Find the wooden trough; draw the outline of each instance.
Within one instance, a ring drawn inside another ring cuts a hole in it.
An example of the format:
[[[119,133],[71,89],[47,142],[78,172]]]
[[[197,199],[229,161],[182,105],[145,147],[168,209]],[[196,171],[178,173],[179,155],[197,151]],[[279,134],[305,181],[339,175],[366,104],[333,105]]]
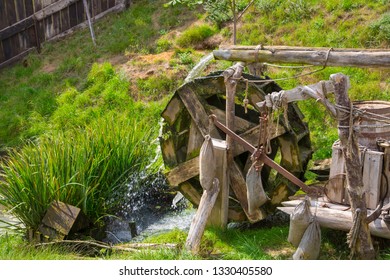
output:
[[[224,124],[226,116],[226,90],[222,72],[216,72],[208,76],[196,79],[192,82],[185,84],[177,90],[161,115],[164,119],[162,135],[160,141],[164,162],[168,171],[167,176],[168,182],[185,196],[195,207],[199,205],[203,191],[199,181],[199,152],[205,135],[210,134],[214,141],[223,141],[226,137],[225,133],[209,123],[209,116],[213,114]],[[262,171],[262,179],[264,187],[271,200],[262,207],[256,215],[249,215],[245,176],[251,164],[250,155],[242,146],[235,144],[233,151],[234,162],[231,166],[227,166],[227,175],[220,175],[219,181],[227,184],[225,198],[220,197],[217,203],[229,206],[223,210],[215,206],[216,211],[228,212],[218,216],[216,223],[221,223],[220,216],[226,217],[222,223],[226,224],[227,220],[232,221],[245,221],[256,222],[266,217],[268,212],[273,212],[277,206],[295,192],[298,188],[268,167],[264,167]],[[269,157],[278,159],[279,164],[301,179],[312,154],[308,128],[298,107],[294,104],[289,104],[287,112],[288,126],[285,122],[283,115],[272,123],[269,130],[271,141],[272,152]],[[255,147],[259,140],[259,110],[257,103],[263,101],[266,94],[282,90],[274,81],[261,82],[259,77],[243,74],[243,80],[238,81],[235,102],[235,132]],[[246,90],[249,102],[248,109],[246,114],[243,102]]]

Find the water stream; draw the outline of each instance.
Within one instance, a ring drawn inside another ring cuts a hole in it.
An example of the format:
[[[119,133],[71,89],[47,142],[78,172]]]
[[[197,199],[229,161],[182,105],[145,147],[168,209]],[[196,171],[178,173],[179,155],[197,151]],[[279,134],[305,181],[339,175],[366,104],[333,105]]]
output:
[[[185,79],[184,82],[187,83],[192,81],[196,78],[200,76],[201,73],[214,58],[213,53],[209,53],[211,54],[206,55],[203,57],[201,59],[198,63],[198,64],[194,66],[194,67],[189,73]]]
[[[103,241],[111,243],[116,243],[127,242],[136,237],[131,235],[130,223],[135,223],[138,235],[135,240],[141,240],[148,236],[172,230],[176,228],[182,230],[188,230],[195,211],[189,207],[189,202],[184,198],[179,201],[175,201],[176,206],[172,203],[177,196],[170,190],[165,178],[161,173],[156,176],[145,178],[138,174],[130,178],[126,184],[127,189],[124,193],[120,195],[122,201],[120,204],[115,217],[110,217],[107,222],[106,237]]]

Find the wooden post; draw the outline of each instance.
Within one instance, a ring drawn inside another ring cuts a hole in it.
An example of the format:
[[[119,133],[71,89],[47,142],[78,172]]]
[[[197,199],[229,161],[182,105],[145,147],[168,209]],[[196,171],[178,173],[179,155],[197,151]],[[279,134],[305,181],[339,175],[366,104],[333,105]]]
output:
[[[226,88],[226,125],[230,130],[235,131],[235,96],[237,84],[242,75],[242,72],[244,67],[243,63],[237,63],[232,67],[228,69],[223,73],[224,77],[224,80]],[[228,169],[232,167],[234,159],[234,142],[232,138],[228,135],[226,136],[227,150],[227,163]]]
[[[360,153],[357,140],[357,136],[353,130],[353,116],[352,112],[349,115],[339,110],[338,115],[338,130],[341,149],[345,160],[345,164],[347,184],[347,188],[350,200],[353,217],[353,225],[348,235],[348,240],[351,251],[351,256],[357,254],[358,258],[363,259],[375,259],[375,254],[367,221],[367,212],[362,172],[362,164],[360,158]],[[352,104],[348,96],[349,78],[341,73],[331,75],[331,79],[334,83],[336,104],[344,108],[349,108],[352,110]]]
[[[91,18],[91,14],[90,16],[87,0],[83,0],[84,7],[86,14],[87,18],[90,31],[92,39],[94,45],[96,46],[96,43],[95,36],[93,28]]]
[[[212,210],[207,224],[213,226],[221,227],[222,228],[226,228],[228,219],[228,209],[229,191],[227,174],[226,155],[226,141],[215,139],[213,139],[214,154],[216,159],[216,177],[219,181],[220,191],[214,206]]]
[[[219,191],[219,184],[218,179],[214,179],[212,186],[209,190],[204,190],[203,195],[202,195],[198,209],[192,221],[186,242],[186,249],[191,251],[193,254],[197,254],[199,252],[201,239],[203,235],[206,225],[207,221],[209,217],[218,195]]]
[[[353,49],[314,48],[304,47],[272,46],[227,46],[222,49],[212,51],[215,59],[228,60],[228,61],[257,62],[280,63],[286,63],[307,64],[323,66],[346,66],[357,67],[390,68],[390,51],[385,49],[381,50]]]

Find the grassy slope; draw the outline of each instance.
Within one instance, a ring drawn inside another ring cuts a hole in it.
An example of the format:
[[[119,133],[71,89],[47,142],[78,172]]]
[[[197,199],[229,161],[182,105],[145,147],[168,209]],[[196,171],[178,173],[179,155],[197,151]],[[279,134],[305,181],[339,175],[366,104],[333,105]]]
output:
[[[196,12],[177,7],[172,10],[160,8],[164,1],[141,1],[134,8],[118,15],[111,15],[95,24],[99,47],[94,47],[90,41],[88,30],[81,30],[61,41],[45,44],[42,53],[30,55],[27,59],[27,68],[20,64],[0,72],[0,148],[11,145],[19,145],[30,125],[30,114],[34,111],[43,116],[50,116],[57,106],[56,97],[70,85],[81,88],[93,62],[111,61],[119,69],[127,69],[128,79],[132,82],[130,94],[136,99],[156,101],[162,101],[179,83],[173,78],[175,74],[182,78],[200,54],[190,49],[176,49],[172,43],[181,30],[199,17]],[[376,23],[383,21],[383,26],[388,27],[384,15],[390,8],[389,0],[365,1],[317,1],[290,1],[262,0],[244,16],[240,25],[238,39],[239,43],[255,45],[261,43],[267,45],[277,44],[305,46],[346,47],[389,47],[390,39],[386,28],[376,28]],[[212,243],[215,247],[215,254],[220,254],[218,258],[267,258],[274,259],[287,258],[292,249],[285,241],[287,234],[287,227],[275,227],[279,239],[274,239],[275,233],[267,234],[268,229],[260,230],[256,233],[247,230],[242,240],[237,238],[242,232],[230,231],[225,235],[217,231],[206,232],[205,249],[209,248]],[[342,71],[350,76],[352,84],[351,95],[353,99],[389,99],[389,89],[390,75],[388,70],[365,70],[349,68],[328,68],[320,73],[295,80],[289,80],[280,84],[285,88],[291,88],[299,84],[304,84],[328,78],[331,73]],[[331,128],[335,123],[313,102],[304,102],[299,105],[304,112],[309,123],[317,152],[316,158],[329,156],[329,147],[337,136],[334,130],[323,130],[324,123]],[[331,232],[323,244],[326,258],[346,258],[345,252],[340,254],[339,250],[347,250]],[[1,258],[38,258],[34,250],[31,256],[21,255],[9,256],[9,246],[20,246],[20,239],[4,242],[0,242],[3,246]],[[170,251],[142,253],[132,258],[192,258],[185,254],[180,256]],[[274,77],[283,77],[298,73],[269,69],[269,73]],[[166,239],[183,243],[183,233],[172,233]],[[255,252],[264,238],[266,242],[272,242],[265,252]],[[220,32],[228,42],[231,36],[229,27],[225,27]],[[151,68],[155,64],[158,71],[146,76],[139,75]],[[384,251],[380,257],[388,259],[389,251]],[[169,67],[171,76],[167,75],[162,67]],[[125,255],[113,255],[112,258],[130,258]],[[40,258],[57,258],[55,252],[53,256],[45,256]],[[168,66],[164,65],[164,60],[169,60]],[[78,258],[69,254],[66,258]],[[132,73],[137,73],[137,77],[132,77]],[[151,239],[151,243],[159,239]]]
[[[163,1],[140,1],[133,8],[122,13],[109,15],[94,25],[97,38],[97,47],[93,46],[87,29],[78,31],[62,40],[55,42],[45,43],[41,54],[30,54],[25,61],[26,67],[21,62],[11,68],[0,70],[0,149],[9,146],[14,146],[20,144],[25,132],[30,126],[30,114],[34,111],[47,118],[55,109],[57,105],[55,100],[59,93],[71,86],[82,88],[87,75],[93,63],[109,61],[115,64],[123,63],[133,59],[133,54],[147,54],[161,51],[158,39],[164,34],[188,21],[195,19],[194,13],[183,13],[184,8],[178,7],[171,9],[162,9]],[[155,86],[159,90],[165,91],[165,96],[178,84],[169,77],[169,83]],[[176,67],[177,72],[181,69],[180,65]],[[164,96],[159,96],[158,101]],[[128,79],[132,78],[130,73]]]

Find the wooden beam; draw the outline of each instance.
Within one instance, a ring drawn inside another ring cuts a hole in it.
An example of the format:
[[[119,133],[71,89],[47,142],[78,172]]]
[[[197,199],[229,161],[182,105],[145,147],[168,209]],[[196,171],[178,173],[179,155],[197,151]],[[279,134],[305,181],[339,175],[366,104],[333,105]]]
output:
[[[204,138],[209,132],[209,117],[203,106],[203,105],[194,91],[188,87],[183,87],[176,90],[181,99],[191,116],[196,125],[199,129]],[[214,137],[214,135],[211,136]]]
[[[216,177],[219,181],[220,190],[214,206],[212,210],[207,224],[212,226],[216,226],[222,228],[226,228],[228,220],[228,212],[229,204],[228,206],[229,196],[229,183],[227,170],[226,159],[226,152],[227,150],[226,141],[223,140],[213,139],[214,154],[216,161]]]
[[[311,212],[314,213],[316,212],[317,219],[321,226],[334,229],[349,232],[353,224],[353,220],[351,211],[344,211],[335,209],[323,208],[319,208],[315,209],[312,205]],[[390,226],[381,219],[379,218],[369,224],[369,228],[372,235],[383,238],[390,239]],[[278,207],[278,209],[286,213],[291,215],[295,207]]]
[[[34,25],[34,20],[32,16],[29,17],[10,26],[1,30],[0,33],[0,41],[10,37],[20,32],[25,30],[30,27]]]
[[[171,186],[177,186],[181,183],[186,181],[198,175],[199,175],[199,157],[197,157],[180,164],[174,168],[166,175],[168,182]]]
[[[256,126],[255,124],[237,116],[235,116],[234,120],[236,129],[236,133],[241,133]],[[222,124],[226,125],[226,112],[222,110],[215,107],[210,107],[210,111],[215,115],[216,115],[218,119]]]
[[[38,21],[42,20],[47,17],[61,10],[78,1],[80,0],[59,0],[61,1],[57,1],[54,3],[35,13],[35,17]]]
[[[275,46],[247,46],[245,47],[229,46],[221,49],[213,51],[215,59],[218,59],[231,61],[254,62],[286,63],[301,64],[308,64],[322,66],[340,66],[361,67],[384,68],[390,67],[390,50],[349,49],[317,48],[297,47]]]

